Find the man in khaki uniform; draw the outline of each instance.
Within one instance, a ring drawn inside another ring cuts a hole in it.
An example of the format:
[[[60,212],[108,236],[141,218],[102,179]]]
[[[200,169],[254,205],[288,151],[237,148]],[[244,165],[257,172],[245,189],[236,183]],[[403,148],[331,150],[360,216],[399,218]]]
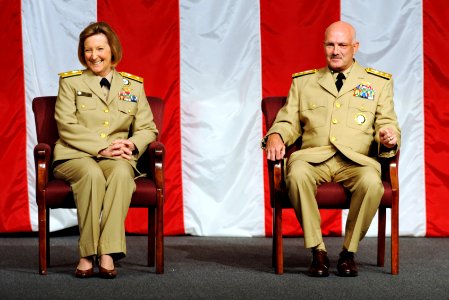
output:
[[[55,108],[55,117],[60,138],[56,143],[54,151],[54,176],[70,182],[76,203],[80,233],[79,246],[80,260],[74,275],[80,278],[92,277],[94,273],[94,256],[99,259],[99,275],[104,278],[114,278],[117,274],[113,261],[126,256],[125,220],[135,185],[134,179],[139,173],[136,167],[138,157],[145,151],[149,143],[155,140],[158,133],[146,96],[142,78],[123,72],[117,72],[115,68],[122,56],[120,41],[110,26],[103,22],[89,24],[80,34],[78,53],[79,60],[87,69],[82,71],[73,71],[60,74],[59,90]]]
[[[293,80],[285,106],[280,110],[275,121],[263,141],[269,160],[278,160],[284,158],[285,148],[302,136],[302,146],[300,150],[292,154],[287,162],[286,181],[291,201],[304,232],[305,248],[312,248],[312,262],[308,270],[309,276],[324,277],[329,275],[329,262],[320,227],[321,220],[315,197],[318,184],[325,182],[340,182],[353,193],[345,230],[345,237],[337,268],[339,276],[357,276],[358,272],[354,257],[359,242],[365,235],[376,212],[383,194],[383,187],[380,176],[380,165],[375,159],[368,157],[368,152],[373,140],[379,143],[378,156],[390,157],[395,155],[400,145],[400,131],[394,109],[393,96],[393,82],[389,74],[361,66],[354,58],[359,46],[355,36],[355,30],[350,24],[343,22],[335,22],[328,27],[325,33],[324,47],[328,66],[321,69],[302,72],[293,75]]]

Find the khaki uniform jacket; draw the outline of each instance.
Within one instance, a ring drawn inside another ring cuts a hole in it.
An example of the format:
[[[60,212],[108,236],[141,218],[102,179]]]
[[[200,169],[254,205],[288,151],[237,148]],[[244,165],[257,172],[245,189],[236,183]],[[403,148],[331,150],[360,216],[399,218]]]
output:
[[[75,75],[67,77],[61,76],[59,86],[59,90],[55,108],[55,117],[57,124],[60,138],[56,143],[54,151],[54,161],[86,157],[100,158],[99,151],[108,147],[113,140],[120,139],[128,139],[134,143],[138,152],[129,162],[136,169],[137,160],[151,142],[155,140],[158,134],[141,80],[131,75],[124,77],[114,69],[110,90],[107,98],[105,97],[97,76],[88,70],[73,72]]]
[[[326,67],[294,78],[289,93],[285,106],[279,111],[273,125],[268,132],[265,138],[272,133],[279,133],[287,146],[293,144],[298,138],[302,136],[302,145],[300,150],[293,153],[289,159],[299,159],[314,163],[320,163],[331,157],[338,151],[351,160],[361,165],[369,165],[375,167],[380,173],[380,164],[373,158],[367,156],[373,140],[379,143],[379,129],[390,127],[395,133],[398,141],[397,147],[392,150],[379,145],[378,155],[384,157],[394,156],[399,148],[400,142],[400,131],[394,109],[393,96],[393,80],[383,74],[376,75],[355,62],[339,93],[337,89],[331,71]]]

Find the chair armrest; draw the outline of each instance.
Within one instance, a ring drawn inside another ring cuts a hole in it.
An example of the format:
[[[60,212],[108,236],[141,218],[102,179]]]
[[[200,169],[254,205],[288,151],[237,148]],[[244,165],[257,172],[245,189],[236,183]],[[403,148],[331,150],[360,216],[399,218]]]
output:
[[[399,163],[399,159],[400,151],[398,151],[395,156],[388,158],[379,158],[379,162],[381,163],[382,171],[382,179],[387,181],[390,182],[393,191],[398,191],[399,189],[398,169]]]
[[[40,143],[35,146],[34,151],[35,168],[36,176],[36,188],[37,192],[43,192],[48,182],[49,177],[49,173],[51,169],[51,165],[52,149],[49,144]]]
[[[268,174],[270,186],[275,192],[279,192],[282,190],[282,186],[284,178],[283,179],[284,170],[283,172],[284,164],[284,160],[279,160],[275,161],[267,160],[268,170]]]
[[[396,155],[390,159],[389,164],[389,173],[391,185],[393,192],[398,192],[399,190],[399,179],[398,172],[399,160],[399,156],[400,152],[398,151]]]
[[[155,182],[157,188],[164,189],[164,172],[165,150],[165,145],[160,142],[156,141],[151,143],[150,143],[147,150],[149,155],[149,169],[151,173],[152,178]]]

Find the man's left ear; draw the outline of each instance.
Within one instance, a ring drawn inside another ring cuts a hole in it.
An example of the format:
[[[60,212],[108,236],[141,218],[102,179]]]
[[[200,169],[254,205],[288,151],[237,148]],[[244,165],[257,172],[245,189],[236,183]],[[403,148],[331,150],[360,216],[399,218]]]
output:
[[[353,43],[354,53],[354,54],[358,51],[359,47],[359,42],[357,41]]]

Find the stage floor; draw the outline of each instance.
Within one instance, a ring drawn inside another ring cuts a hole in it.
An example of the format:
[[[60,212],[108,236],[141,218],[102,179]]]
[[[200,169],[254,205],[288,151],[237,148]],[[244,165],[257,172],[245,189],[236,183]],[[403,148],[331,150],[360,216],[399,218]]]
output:
[[[339,237],[325,238],[331,264],[331,275],[327,278],[311,278],[306,275],[311,253],[303,247],[303,238],[284,238],[285,275],[276,275],[271,265],[271,238],[239,238],[182,236],[165,238],[165,274],[155,275],[155,269],[146,267],[146,236],[127,236],[128,256],[117,263],[118,277],[112,281],[99,278],[78,279],[73,276],[78,259],[77,248],[78,235],[60,235],[51,238],[51,263],[46,276],[38,275],[38,242],[36,234],[16,235],[0,235],[0,299],[13,299],[49,298],[58,299],[92,298],[127,299],[313,299],[324,298],[341,299],[389,299],[393,298],[416,299],[449,299],[449,271],[448,238],[424,238],[402,237],[400,241],[400,273],[396,277],[390,274],[390,256],[389,239],[387,243],[385,267],[376,267],[377,238],[366,238],[361,243],[356,258],[359,268],[359,276],[355,278],[341,278],[336,275],[336,262],[343,238]]]

